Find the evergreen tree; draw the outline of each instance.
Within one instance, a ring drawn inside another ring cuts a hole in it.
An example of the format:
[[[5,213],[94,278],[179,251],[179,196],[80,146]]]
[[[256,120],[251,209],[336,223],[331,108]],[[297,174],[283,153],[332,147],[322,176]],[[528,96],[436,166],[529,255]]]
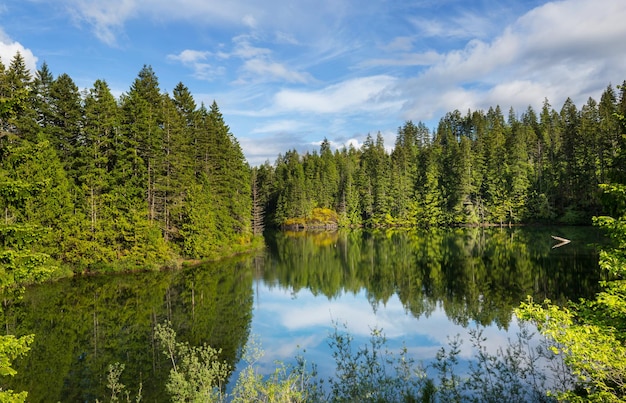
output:
[[[36,143],[38,135],[42,128],[50,126],[54,124],[52,117],[53,99],[51,93],[52,86],[55,80],[49,69],[48,65],[44,62],[41,67],[37,72],[33,81],[31,99],[33,111],[31,126],[27,128],[23,128],[23,136]]]
[[[250,171],[240,146],[228,127],[225,123],[216,102],[212,103],[208,116],[206,129],[212,143],[211,156],[211,167],[208,178],[213,190],[217,195],[219,205],[226,209],[220,215],[221,229],[229,240],[246,243],[251,233],[250,224],[251,206]]]
[[[110,244],[115,236],[114,231],[111,227],[112,215],[110,202],[114,185],[111,181],[111,172],[115,163],[115,137],[120,125],[119,110],[117,103],[105,81],[97,80],[86,95],[84,102],[84,116],[83,139],[77,151],[78,183],[83,195],[81,204],[89,229],[86,240],[93,242],[92,247],[97,249],[102,245]]]
[[[319,196],[319,207],[331,209],[335,209],[338,203],[338,194],[339,178],[335,158],[331,150],[329,141],[325,138],[320,145],[319,172],[319,183],[320,185],[318,194]]]
[[[488,129],[486,133],[484,153],[485,157],[485,175],[483,183],[483,191],[486,208],[490,222],[502,224],[505,220],[509,209],[508,205],[510,201],[506,192],[506,179],[508,172],[506,149],[506,132],[507,128],[503,116],[499,107],[495,109],[490,108],[486,116]]]
[[[507,183],[507,188],[508,208],[507,217],[510,222],[518,223],[527,218],[528,201],[531,183],[529,182],[532,176],[532,168],[529,161],[528,144],[534,142],[531,138],[535,135],[532,127],[527,126],[516,119],[512,109],[509,120],[510,131],[509,137],[507,140],[507,153],[508,157],[507,162],[508,170],[506,179]]]
[[[66,74],[61,74],[54,81],[50,87],[50,121],[44,128],[47,137],[52,143],[57,150],[61,159],[65,165],[70,177],[77,178],[78,174],[76,171],[76,157],[77,149],[83,146],[82,129],[82,125],[83,111],[80,93],[78,88],[70,76]]]
[[[391,154],[391,207],[390,205],[391,214],[398,223],[407,224],[414,224],[414,217],[411,216],[411,205],[415,197],[415,185],[417,177],[417,165],[419,150],[418,126],[414,125],[412,121],[407,121],[403,127],[398,128],[398,132],[394,149]]]
[[[275,220],[277,225],[283,225],[289,218],[299,218],[308,217],[312,210],[313,206],[307,197],[304,170],[303,166],[300,160],[300,155],[294,150],[287,152],[283,157],[279,157],[276,168],[277,187],[278,191]]]
[[[359,208],[359,191],[357,185],[357,172],[359,164],[359,153],[352,144],[348,149],[344,148],[336,153],[336,157],[339,174],[338,203],[338,212],[340,216],[340,222],[345,225],[361,225],[361,214]]]
[[[615,92],[612,86],[609,85],[602,95],[598,106],[599,120],[599,146],[598,153],[600,182],[604,183],[608,182],[611,175],[611,169],[617,156],[617,151],[619,150],[620,140],[619,122],[616,117],[617,109],[617,101]]]
[[[440,188],[442,152],[442,146],[439,144],[434,144],[420,155],[420,169],[421,175],[418,180],[418,194],[417,201],[414,206],[414,211],[412,214],[415,218],[418,225],[424,227],[428,227],[442,225],[445,219],[443,205],[444,207],[443,193]]]
[[[27,122],[29,114],[24,112],[30,108],[29,101],[31,91],[32,77],[30,72],[26,67],[25,60],[19,51],[14,56],[7,70],[2,64],[0,70],[0,129],[8,133],[18,133],[23,125]]]
[[[134,166],[132,175],[135,180],[133,185],[143,187],[144,200],[148,207],[148,218],[151,223],[155,220],[157,215],[156,206],[155,183],[158,176],[158,166],[162,163],[164,156],[163,137],[162,96],[159,89],[158,78],[150,66],[144,66],[133,83],[127,96],[123,98],[122,104],[123,116],[123,128],[125,136],[130,140],[128,145],[135,149],[136,159],[136,164],[143,166]]]

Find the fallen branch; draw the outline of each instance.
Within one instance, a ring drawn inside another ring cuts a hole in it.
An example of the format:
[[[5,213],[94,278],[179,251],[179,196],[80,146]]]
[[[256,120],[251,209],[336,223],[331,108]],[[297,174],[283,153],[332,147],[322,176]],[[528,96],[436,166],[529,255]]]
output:
[[[552,238],[560,242],[552,247],[552,249],[554,249],[565,245],[571,242],[571,240],[556,236],[552,236]]]

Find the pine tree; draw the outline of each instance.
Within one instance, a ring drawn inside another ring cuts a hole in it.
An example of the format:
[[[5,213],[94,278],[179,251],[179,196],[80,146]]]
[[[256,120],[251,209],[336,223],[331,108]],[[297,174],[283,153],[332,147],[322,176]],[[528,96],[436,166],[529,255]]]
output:
[[[510,222],[518,223],[527,218],[528,201],[530,188],[531,184],[529,179],[533,176],[531,166],[529,162],[528,144],[533,141],[528,139],[534,137],[534,132],[532,128],[524,125],[515,118],[512,108],[510,112],[509,123],[510,130],[506,143],[508,157],[507,162],[508,170],[506,179],[507,183],[507,188],[508,210],[507,217]]]
[[[44,128],[47,137],[57,150],[60,158],[64,163],[70,177],[77,178],[78,174],[76,171],[76,150],[82,146],[82,125],[83,111],[80,93],[78,88],[70,76],[66,74],[61,74],[54,81],[50,87],[50,121]]]
[[[7,70],[5,70],[4,65],[0,66],[0,103],[0,129],[8,133],[16,134],[21,131],[22,126],[27,125],[30,114],[25,112],[31,107],[28,102],[30,97],[32,76],[26,67],[25,60],[19,51],[14,56]]]
[[[251,174],[251,185],[252,207],[252,232],[254,236],[259,236],[263,234],[264,226],[264,208],[263,197],[260,189],[259,172],[258,168],[253,168]]]
[[[341,224],[347,226],[352,225],[357,226],[362,224],[361,219],[362,215],[359,209],[359,190],[357,186],[357,171],[359,164],[360,153],[351,144],[348,149],[344,148],[339,152],[336,153],[336,157],[339,174],[338,199],[338,212]]]
[[[210,184],[218,196],[218,203],[226,208],[225,214],[219,218],[224,224],[222,229],[228,235],[228,239],[234,241],[247,242],[251,233],[250,224],[251,206],[250,171],[240,146],[238,142],[226,124],[216,102],[212,103],[209,113],[207,130],[213,145],[211,152],[212,167],[208,176]]]
[[[30,127],[23,132],[24,137],[32,141],[37,141],[37,136],[42,128],[50,126],[54,124],[52,118],[53,99],[51,95],[51,90],[54,82],[54,78],[48,67],[47,63],[44,62],[41,67],[37,72],[33,81],[32,89],[33,88],[31,100],[34,114],[32,123],[32,127]]]
[[[578,223],[581,215],[580,208],[576,203],[576,193],[580,179],[581,169],[579,155],[579,121],[580,117],[576,106],[570,98],[567,98],[560,112],[561,122],[562,153],[561,164],[559,172],[560,176],[558,182],[560,199],[563,204],[563,220],[569,223]]]
[[[418,127],[408,120],[403,127],[398,128],[398,132],[394,149],[391,154],[391,173],[392,177],[391,184],[391,214],[398,222],[403,224],[414,223],[410,213],[410,207],[415,195],[415,185],[417,177],[417,162],[419,150],[418,139]]]
[[[144,66],[133,83],[128,94],[122,100],[123,122],[122,130],[126,141],[122,146],[124,154],[135,154],[121,157],[132,163],[130,169],[125,169],[125,174],[131,176],[128,182],[132,188],[130,192],[135,198],[142,194],[148,209],[148,218],[151,223],[156,219],[156,200],[154,190],[157,173],[156,167],[163,158],[163,135],[162,131],[163,119],[161,115],[162,109],[162,99],[156,75],[150,66]],[[135,199],[135,203],[140,201]]]
[[[507,128],[503,116],[499,107],[495,109],[490,108],[486,115],[487,123],[487,127],[486,136],[484,144],[485,168],[485,175],[483,183],[483,191],[485,203],[489,216],[490,222],[502,224],[506,218],[506,215],[509,210],[508,206],[509,200],[506,193],[506,177],[508,173],[507,157],[506,152],[506,132]]]
[[[619,148],[620,140],[619,122],[616,117],[617,109],[617,101],[615,92],[612,86],[609,85],[602,95],[598,106],[599,120],[599,145],[598,154],[600,174],[600,183],[607,183],[611,174],[611,168],[617,156],[616,152]]]
[[[85,98],[85,115],[83,133],[84,138],[79,151],[79,163],[80,167],[79,184],[84,193],[84,202],[92,233],[95,233],[101,219],[108,219],[103,210],[106,196],[111,190],[112,185],[108,179],[112,168],[115,162],[114,147],[115,135],[119,128],[119,110],[115,99],[111,93],[107,83],[102,80],[97,80]]]
[[[319,179],[320,185],[318,193],[319,199],[319,207],[331,209],[335,210],[338,203],[338,194],[339,178],[335,158],[331,150],[329,141],[325,138],[320,145],[319,172]]]
[[[442,153],[442,146],[435,143],[427,148],[424,152],[420,154],[420,164],[419,171],[421,174],[418,180],[418,195],[412,215],[414,215],[417,225],[424,227],[428,227],[442,225],[445,219],[443,205],[444,207],[443,193],[440,188]]]

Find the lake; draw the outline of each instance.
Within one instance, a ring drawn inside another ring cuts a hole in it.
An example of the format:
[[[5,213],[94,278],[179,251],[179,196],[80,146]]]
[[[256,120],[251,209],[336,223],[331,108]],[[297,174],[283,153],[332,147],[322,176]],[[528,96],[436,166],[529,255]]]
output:
[[[169,320],[181,340],[197,345],[204,343],[222,349],[224,359],[236,369],[241,368],[241,350],[252,339],[258,340],[266,354],[258,364],[263,373],[273,372],[275,359],[290,363],[299,354],[316,364],[322,377],[330,376],[335,368],[327,340],[335,327],[346,328],[358,343],[366,343],[373,328],[383,329],[391,349],[405,345],[413,358],[427,362],[454,336],[466,339],[469,329],[482,326],[491,350],[503,345],[519,330],[512,311],[530,294],[537,302],[547,298],[558,303],[594,295],[599,279],[597,244],[603,239],[595,228],[567,227],[520,227],[512,228],[472,228],[417,230],[275,233],[267,235],[267,249],[254,255],[177,270],[75,277],[28,288],[19,302],[5,301],[4,325],[8,332],[20,335],[34,333],[36,337],[29,355],[15,364],[18,376],[1,379],[5,387],[29,391],[29,401],[105,401],[108,365],[118,362],[126,365],[121,380],[133,394],[141,381],[143,401],[168,401],[163,387],[169,371],[169,363],[154,340],[153,326]],[[551,234],[573,240],[570,244],[555,249]],[[462,344],[461,358],[470,359],[472,354],[470,343]]]

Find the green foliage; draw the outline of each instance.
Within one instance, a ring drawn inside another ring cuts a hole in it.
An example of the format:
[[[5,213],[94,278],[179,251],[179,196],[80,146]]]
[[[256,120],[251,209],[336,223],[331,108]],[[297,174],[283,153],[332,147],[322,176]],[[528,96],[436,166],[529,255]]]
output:
[[[187,88],[181,82],[174,90],[173,98],[160,90],[157,76],[150,66],[143,66],[127,93],[115,100],[105,80],[97,80],[89,91],[80,92],[70,76],[62,74],[55,78],[45,63],[33,80],[18,53],[7,72],[1,65],[0,78],[6,87],[0,99],[0,206],[5,224],[23,223],[48,228],[39,248],[56,259],[74,266],[77,271],[99,270],[105,267],[131,270],[168,265],[179,258],[212,259],[254,248],[259,240],[252,235],[252,200],[249,169],[237,140],[231,133],[215,102],[208,111],[203,105],[198,109]]]
[[[234,403],[261,402],[302,402],[313,401],[318,391],[312,381],[315,376],[315,370],[309,372],[306,367],[306,363],[302,357],[297,357],[297,365],[292,367],[280,362],[276,362],[276,367],[273,373],[265,377],[258,372],[257,362],[262,358],[263,352],[258,342],[253,337],[244,348],[243,359],[247,365],[240,373],[230,399]]]
[[[13,376],[18,372],[12,368],[12,363],[15,359],[25,355],[30,349],[30,345],[34,339],[34,335],[29,335],[18,338],[12,335],[4,335],[0,337],[0,376]],[[21,392],[17,393],[10,389],[8,390],[0,390],[0,401],[5,402],[25,402],[27,397],[27,392]]]
[[[408,355],[408,350],[404,348],[397,354],[389,350],[386,345],[387,341],[381,329],[375,328],[371,330],[371,336],[368,344],[364,346],[353,347],[353,337],[346,332],[340,332],[335,325],[335,331],[329,337],[329,343],[335,363],[335,375],[328,379],[329,391],[324,401],[343,402],[359,401],[364,402],[408,402],[425,401],[427,394],[422,392],[429,383],[426,374],[425,369],[415,363]]]
[[[547,300],[544,305],[535,304],[532,300],[520,306],[519,315],[522,319],[534,321],[541,332],[555,343],[550,348],[553,354],[562,356],[567,369],[575,376],[573,388],[551,393],[561,400],[572,401],[621,401],[625,391],[626,355],[626,349],[616,336],[612,329],[580,321],[576,313],[564,308],[560,308],[552,305]]]
[[[513,108],[506,120],[499,106],[462,114],[457,110],[446,114],[432,133],[421,123],[406,122],[398,131],[393,149],[389,152],[385,147],[380,133],[375,137],[368,135],[360,149],[346,148],[330,154],[328,141],[322,142],[319,152],[299,154],[294,150],[279,156],[274,165],[275,175],[260,178],[261,199],[268,200],[266,214],[269,223],[279,227],[288,221],[294,225],[302,225],[311,215],[314,208],[329,208],[339,213],[341,226],[419,226],[508,224],[532,222],[578,224],[589,224],[602,206],[602,197],[597,185],[609,178],[623,177],[626,166],[626,159],[621,150],[626,148],[620,132],[621,118],[616,113],[626,94],[622,88],[619,98],[610,85],[603,94],[600,103],[591,99],[579,110],[569,98],[558,113],[546,100],[539,115],[530,107],[518,118]]]
[[[498,349],[494,354],[488,351],[488,345],[479,328],[470,332],[474,352],[467,375],[461,372],[459,356],[462,343],[457,338],[449,341],[448,348],[442,347],[433,363],[426,366],[411,359],[406,348],[395,351],[390,350],[382,329],[372,329],[369,340],[365,345],[355,346],[353,337],[345,330],[340,331],[337,325],[328,338],[335,364],[335,372],[326,379],[318,379],[315,365],[308,369],[303,356],[296,357],[296,366],[289,366],[277,361],[273,372],[265,376],[258,373],[258,362],[264,354],[257,341],[250,340],[244,350],[245,367],[241,371],[232,392],[228,395],[220,393],[220,383],[228,370],[220,360],[218,352],[207,346],[197,348],[175,342],[176,333],[167,325],[157,325],[156,335],[163,345],[163,351],[171,360],[172,366],[168,386],[173,401],[240,402],[435,402],[498,402],[502,401],[521,402],[553,402],[545,393],[547,377],[544,371],[544,349],[533,347],[534,334],[523,327],[516,340],[510,341],[508,347]],[[185,367],[190,360],[201,365]],[[191,357],[204,358],[196,361]]]
[[[300,358],[298,366],[292,368],[278,362],[274,373],[265,378],[257,372],[256,364],[263,354],[258,344],[251,340],[244,348],[243,359],[248,365],[241,371],[231,394],[225,393],[226,383],[232,369],[221,357],[221,350],[217,350],[207,345],[195,346],[177,341],[175,332],[169,323],[155,325],[155,336],[171,365],[170,375],[165,387],[174,402],[307,402],[309,396],[313,395],[317,389],[309,383],[313,376],[306,371],[305,364]]]
[[[176,341],[176,334],[169,323],[163,325],[157,324],[155,328],[155,337],[162,349],[163,353],[170,361],[172,365],[166,388],[174,402],[204,402],[221,401],[224,388],[230,369],[229,365],[220,358],[221,350],[216,350],[209,346],[194,346]]]
[[[540,331],[552,341],[551,351],[556,355],[561,355],[565,364],[575,378],[573,388],[554,393],[559,399],[570,401],[624,401],[626,397],[626,348],[624,344],[626,327],[626,212],[623,208],[626,200],[624,196],[626,187],[622,185],[606,185],[602,188],[616,200],[614,206],[619,208],[621,212],[619,218],[599,217],[595,219],[596,224],[605,229],[613,240],[612,248],[603,250],[600,255],[600,267],[610,274],[609,279],[601,283],[603,289],[594,300],[583,300],[569,308],[560,308],[547,301],[540,305],[530,300],[519,308],[518,315],[537,324]]]
[[[109,365],[107,377],[107,388],[111,390],[110,400],[108,400],[112,403],[120,402],[120,395],[125,395],[126,401],[130,403],[132,401],[130,397],[130,392],[125,390],[126,386],[120,382],[120,378],[125,368],[125,365],[117,362]],[[140,383],[139,388],[134,401],[138,403],[140,402],[142,397],[141,392],[142,386]]]
[[[25,336],[18,338],[12,335],[7,335],[0,338],[0,376],[15,375],[17,372],[11,367],[12,361],[21,356],[25,355],[30,349],[29,345],[34,341],[34,335]]]

